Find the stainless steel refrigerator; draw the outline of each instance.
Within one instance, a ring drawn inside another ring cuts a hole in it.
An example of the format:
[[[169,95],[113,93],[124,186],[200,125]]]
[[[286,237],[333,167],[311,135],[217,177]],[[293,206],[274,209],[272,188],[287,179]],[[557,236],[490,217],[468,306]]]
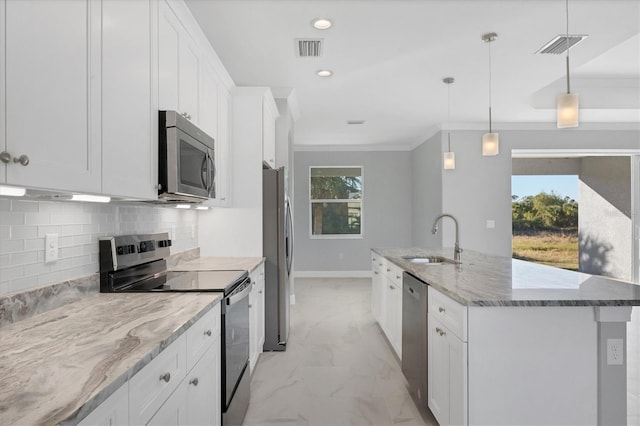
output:
[[[263,170],[263,255],[266,259],[265,266],[265,336],[264,351],[285,351],[289,333],[290,293],[289,284],[289,277],[291,270],[293,251],[292,217],[290,203],[285,191],[285,168]]]

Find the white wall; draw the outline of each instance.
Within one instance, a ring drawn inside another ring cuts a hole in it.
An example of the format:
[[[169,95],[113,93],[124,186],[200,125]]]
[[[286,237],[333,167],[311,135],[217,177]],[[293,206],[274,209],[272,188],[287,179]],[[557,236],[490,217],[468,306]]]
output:
[[[413,189],[412,200],[412,245],[420,247],[442,247],[442,232],[433,235],[431,230],[434,219],[442,212],[442,155],[440,143],[442,137],[441,133],[438,133],[412,151],[411,160]]]
[[[98,272],[98,237],[105,236],[140,233],[168,232],[173,242],[171,254],[198,247],[196,212],[170,208],[141,205],[123,205],[71,202],[38,201],[6,197],[0,199],[0,295],[27,290],[36,287],[91,275]],[[46,233],[57,233],[59,237],[59,260],[49,264],[44,264],[44,238]]]
[[[308,271],[369,271],[371,267],[370,262],[370,248],[375,247],[405,247],[411,244],[412,208],[412,192],[411,153],[406,151],[376,152],[368,151],[348,152],[296,151],[294,155],[295,171],[294,205],[295,247],[294,257],[296,274]],[[363,208],[362,213],[363,239],[310,239],[309,166],[363,166]]]

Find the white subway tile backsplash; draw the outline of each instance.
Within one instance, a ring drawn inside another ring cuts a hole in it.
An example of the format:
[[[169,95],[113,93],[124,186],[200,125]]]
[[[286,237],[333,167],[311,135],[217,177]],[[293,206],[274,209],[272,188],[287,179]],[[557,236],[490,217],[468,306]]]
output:
[[[123,205],[50,201],[16,200],[0,197],[0,295],[27,290],[35,287],[87,276],[98,272],[98,238],[103,236],[136,233],[168,232],[173,242],[171,252],[176,253],[197,247],[197,212],[145,205]],[[48,233],[59,233],[59,260],[49,264],[44,264],[44,236]]]

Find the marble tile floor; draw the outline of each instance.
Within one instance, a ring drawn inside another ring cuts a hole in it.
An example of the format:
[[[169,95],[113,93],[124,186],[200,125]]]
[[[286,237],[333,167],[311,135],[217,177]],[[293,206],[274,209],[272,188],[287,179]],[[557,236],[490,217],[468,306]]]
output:
[[[406,390],[406,384],[399,364],[371,313],[370,279],[299,279],[295,281],[296,304],[292,305],[290,337],[286,352],[268,352],[261,355],[252,379],[251,399],[244,425],[316,425],[320,426],[353,425],[438,425],[428,409],[418,409]]]

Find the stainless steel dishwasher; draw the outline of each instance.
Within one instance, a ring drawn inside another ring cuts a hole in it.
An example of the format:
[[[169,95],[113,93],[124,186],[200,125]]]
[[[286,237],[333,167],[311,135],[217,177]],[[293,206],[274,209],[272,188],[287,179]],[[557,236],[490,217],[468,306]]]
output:
[[[427,285],[409,273],[403,272],[403,285],[402,339],[402,371],[408,383],[410,392],[416,403],[425,408],[428,406],[427,385],[427,338],[428,334],[427,321]]]

